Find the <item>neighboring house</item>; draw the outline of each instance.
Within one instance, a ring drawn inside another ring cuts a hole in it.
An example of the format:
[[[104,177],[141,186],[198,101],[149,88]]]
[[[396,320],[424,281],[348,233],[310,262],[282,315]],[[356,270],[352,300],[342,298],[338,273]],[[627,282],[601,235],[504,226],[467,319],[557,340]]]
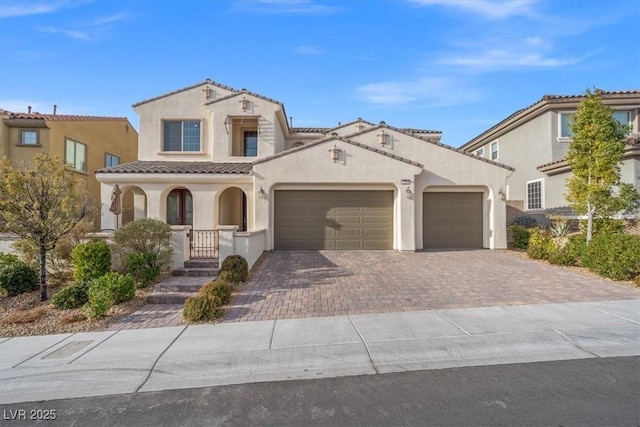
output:
[[[565,159],[571,139],[571,134],[568,126],[570,115],[575,113],[579,102],[585,98],[581,95],[573,96],[560,96],[546,95],[536,103],[518,111],[465,144],[460,148],[466,152],[513,166],[516,170],[508,177],[506,189],[508,208],[508,222],[522,212],[543,220],[545,211],[572,215],[565,197],[566,189],[565,182],[572,175]],[[640,189],[640,149],[639,126],[640,90],[616,92],[599,92],[603,103],[614,109],[614,117],[620,122],[631,126],[628,142],[621,166],[622,181],[633,184]]]
[[[99,169],[136,160],[138,145],[138,134],[126,117],[109,117],[66,115],[56,114],[55,107],[52,115],[32,112],[20,113],[0,110],[2,124],[0,128],[0,157],[7,157],[17,167],[23,163],[28,164],[37,153],[45,152],[54,157],[58,156],[61,160],[71,165],[77,176],[83,180],[93,201],[99,205],[101,201],[100,183],[95,179],[94,172]],[[123,211],[122,218],[125,222],[133,219],[133,199],[131,197],[123,199]],[[96,230],[100,229],[100,211],[93,219]]]
[[[200,230],[219,230],[228,237],[220,236],[221,254],[234,252],[252,253],[250,263],[264,250],[281,249],[389,249],[412,251],[428,248],[506,248],[505,203],[500,199],[506,179],[513,169],[499,163],[467,154],[439,142],[441,133],[437,131],[394,128],[382,122],[376,125],[361,119],[332,128],[295,128],[290,126],[282,103],[246,90],[237,90],[207,80],[201,83],[138,103],[133,106],[140,118],[140,141],[137,161],[99,170],[95,176],[102,184],[103,228],[116,228],[115,219],[106,209],[116,183],[123,193],[134,193],[136,218],[151,217],[185,229],[193,229],[192,241]]]

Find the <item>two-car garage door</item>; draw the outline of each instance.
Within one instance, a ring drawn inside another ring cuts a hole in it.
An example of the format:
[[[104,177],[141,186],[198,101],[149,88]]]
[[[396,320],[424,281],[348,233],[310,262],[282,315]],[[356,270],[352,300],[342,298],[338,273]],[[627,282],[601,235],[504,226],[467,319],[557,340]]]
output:
[[[393,249],[393,191],[370,191],[280,190],[275,192],[274,231],[274,249]]]

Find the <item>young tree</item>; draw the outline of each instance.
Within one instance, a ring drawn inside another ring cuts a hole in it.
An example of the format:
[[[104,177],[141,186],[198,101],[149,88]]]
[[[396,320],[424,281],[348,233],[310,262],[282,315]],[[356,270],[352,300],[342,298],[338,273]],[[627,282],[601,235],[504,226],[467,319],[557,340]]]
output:
[[[88,215],[90,207],[88,194],[74,174],[69,165],[62,165],[59,159],[54,159],[43,153],[35,156],[30,167],[22,164],[20,168],[14,168],[9,160],[4,158],[0,164],[0,230],[16,234],[21,238],[30,241],[38,247],[39,255],[41,300],[47,300],[46,271],[46,253],[53,249],[61,238],[68,234]]]
[[[584,99],[579,105],[570,122],[569,126],[573,134],[566,160],[571,167],[573,175],[567,182],[568,192],[566,196],[573,209],[579,214],[587,216],[587,243],[591,240],[593,231],[593,219],[610,217],[619,212],[629,212],[637,207],[640,196],[637,189],[631,184],[621,182],[620,164],[624,151],[629,126],[620,123],[613,117],[611,108],[603,104],[598,91],[592,92],[587,89]]]

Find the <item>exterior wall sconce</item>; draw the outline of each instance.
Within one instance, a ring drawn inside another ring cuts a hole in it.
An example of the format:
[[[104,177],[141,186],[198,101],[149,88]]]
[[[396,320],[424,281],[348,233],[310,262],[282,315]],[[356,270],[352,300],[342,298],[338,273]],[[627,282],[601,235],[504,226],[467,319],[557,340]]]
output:
[[[409,186],[406,189],[405,193],[407,198],[411,199],[413,195],[413,194]]]
[[[264,199],[266,198],[266,193],[265,191],[261,186],[258,192],[258,194],[259,198]]]
[[[340,157],[340,153],[342,150],[335,145],[334,146],[333,148],[329,150],[331,157],[331,161],[332,159],[335,163],[336,162],[338,161]]]
[[[500,200],[505,201],[506,199],[506,195],[503,189],[500,189],[498,193],[498,195],[500,199]]]
[[[378,134],[379,139],[380,143],[383,147],[388,144],[390,143],[390,135],[385,133],[383,129],[380,134]]]

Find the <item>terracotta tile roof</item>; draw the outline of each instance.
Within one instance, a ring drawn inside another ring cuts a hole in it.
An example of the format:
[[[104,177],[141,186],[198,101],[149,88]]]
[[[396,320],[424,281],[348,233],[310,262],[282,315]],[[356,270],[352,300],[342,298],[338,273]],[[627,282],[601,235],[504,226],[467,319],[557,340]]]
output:
[[[168,161],[136,161],[102,169],[96,171],[96,173],[119,173],[154,174],[167,174],[171,173],[186,174],[250,174],[252,171],[252,163],[229,162],[223,163],[210,162]]]
[[[280,106],[284,108],[283,103],[274,99],[249,91],[243,88],[239,91],[235,91],[235,93],[222,97],[209,101],[205,103],[207,105],[215,103],[235,97],[241,95],[248,95],[262,99],[272,103],[278,104]]]
[[[495,125],[485,131],[464,144],[460,148],[464,149],[471,146],[493,131],[527,112],[532,111],[545,105],[556,105],[560,106],[564,103],[569,103],[578,102],[584,98],[583,94],[579,95],[544,95],[541,99],[530,105],[515,112]],[[625,97],[631,98],[640,96],[640,90],[629,90],[625,91],[600,91],[599,93],[602,99]]]
[[[322,128],[316,127],[318,128],[308,127],[293,127],[290,129],[292,132],[301,133],[319,133],[323,134],[329,131],[332,128]]]
[[[234,92],[237,92],[237,90],[228,86],[220,84],[211,80],[208,77],[205,81],[192,85],[175,90],[167,93],[144,100],[136,103],[131,106],[135,108],[140,105],[175,94],[198,87],[206,84],[211,85],[227,90]]]
[[[425,166],[406,158],[399,156],[393,154],[350,139],[338,136],[332,136],[311,142],[307,144],[281,152],[275,154],[255,161],[254,164],[258,164],[291,154],[295,152],[299,151],[334,140],[338,140],[391,158],[395,159],[408,164],[422,168]]]
[[[10,119],[37,119],[49,121],[128,121],[128,117],[99,116],[77,115],[48,114],[32,113],[23,113],[7,112]]]

